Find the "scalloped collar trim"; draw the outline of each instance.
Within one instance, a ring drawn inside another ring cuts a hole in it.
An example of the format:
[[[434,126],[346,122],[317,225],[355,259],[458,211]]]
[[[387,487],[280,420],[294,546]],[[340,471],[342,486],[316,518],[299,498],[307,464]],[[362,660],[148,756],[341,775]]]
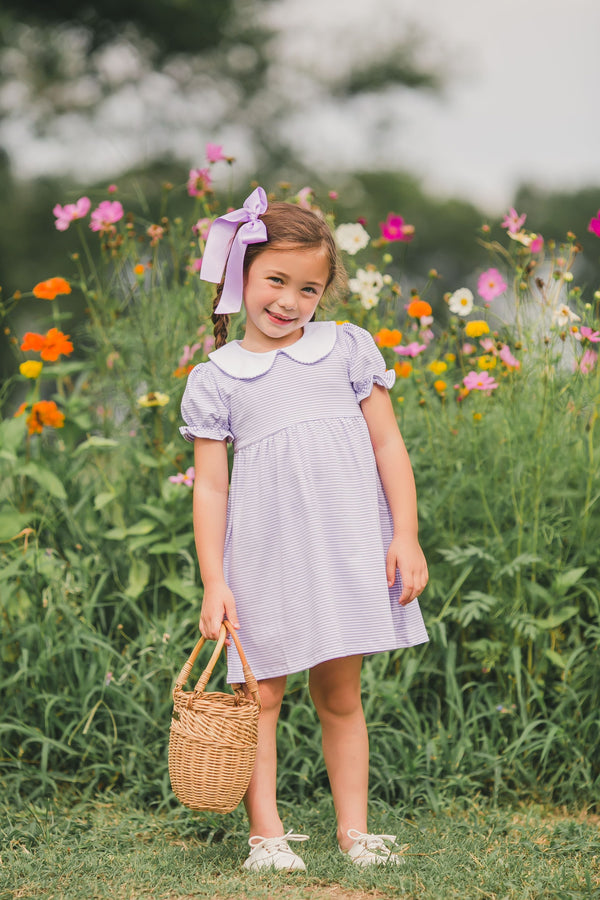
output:
[[[309,364],[319,361],[328,355],[335,345],[337,334],[336,322],[312,322],[304,326],[303,336],[291,345],[266,352],[254,352],[242,348],[239,341],[231,341],[209,355],[210,360],[221,370],[232,377],[240,379],[250,379],[264,374],[272,368],[278,353],[282,353],[300,363]]]

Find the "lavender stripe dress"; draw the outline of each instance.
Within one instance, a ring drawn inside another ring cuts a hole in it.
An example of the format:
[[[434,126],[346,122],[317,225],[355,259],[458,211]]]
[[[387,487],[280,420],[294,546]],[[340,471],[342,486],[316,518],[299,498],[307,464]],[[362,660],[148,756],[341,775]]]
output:
[[[225,578],[235,597],[240,623],[240,638],[254,674],[260,679],[298,672],[330,659],[412,646],[429,640],[417,599],[405,607],[399,606],[400,579],[388,590],[385,567],[386,553],[393,533],[391,516],[378,473],[367,426],[359,402],[371,393],[374,382],[391,389],[396,375],[388,370],[371,334],[354,325],[325,322],[306,325],[302,338],[291,346],[262,353],[247,351],[236,340],[211,353],[209,360],[191,371],[182,403],[183,436],[192,442],[195,437],[233,440],[235,454],[229,494],[224,562]],[[228,682],[238,682],[244,679],[237,651],[231,647],[228,652]]]

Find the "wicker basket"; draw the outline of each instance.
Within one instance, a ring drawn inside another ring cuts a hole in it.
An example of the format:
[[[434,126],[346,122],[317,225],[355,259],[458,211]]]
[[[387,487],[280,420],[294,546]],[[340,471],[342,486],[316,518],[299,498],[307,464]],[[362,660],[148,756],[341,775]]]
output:
[[[202,637],[197,643],[176,682],[173,692],[174,707],[170,729],[168,764],[172,789],[180,802],[191,809],[226,813],[236,808],[246,791],[253,771],[257,742],[257,722],[260,709],[260,701],[257,682],[248,664],[237,635],[228,622],[224,620],[215,649],[193,692],[183,690],[196,659],[206,640]],[[204,692],[229,631],[241,658],[247,688],[251,695],[251,700],[240,685],[231,685],[236,693]]]

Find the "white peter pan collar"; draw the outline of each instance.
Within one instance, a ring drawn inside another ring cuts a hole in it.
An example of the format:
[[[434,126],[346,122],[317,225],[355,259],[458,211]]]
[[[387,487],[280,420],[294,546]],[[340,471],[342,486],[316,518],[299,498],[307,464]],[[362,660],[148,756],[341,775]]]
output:
[[[304,326],[303,336],[291,345],[266,352],[249,351],[242,347],[239,341],[233,341],[210,353],[209,358],[217,367],[230,376],[241,379],[250,379],[264,374],[271,369],[278,353],[282,353],[298,362],[306,364],[314,363],[326,357],[332,350],[336,341],[337,331],[336,322],[311,322]]]

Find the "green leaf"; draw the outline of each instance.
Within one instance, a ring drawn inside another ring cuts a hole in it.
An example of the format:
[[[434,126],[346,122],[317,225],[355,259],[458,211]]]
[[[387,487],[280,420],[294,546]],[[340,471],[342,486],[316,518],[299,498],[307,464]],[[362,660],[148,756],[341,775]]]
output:
[[[150,554],[169,553],[177,553],[189,546],[193,538],[193,534],[190,532],[189,534],[176,536],[169,541],[154,544],[148,551]]]
[[[142,593],[148,583],[150,575],[151,569],[148,563],[141,559],[133,558],[131,565],[128,583],[125,593],[129,598],[136,599]]]
[[[26,428],[25,423],[25,417],[19,417],[6,419],[0,422],[0,446],[3,452],[9,453],[11,458],[14,454],[21,444],[25,435]]]
[[[554,591],[561,595],[566,593],[568,589],[578,582],[586,571],[588,567],[578,567],[559,573],[556,577],[553,586]]]
[[[157,523],[149,519],[143,519],[128,528],[116,527],[104,533],[104,537],[113,540],[122,540],[129,536],[147,535],[156,527]]]
[[[140,450],[135,450],[135,457],[140,465],[150,468],[157,468],[159,465],[159,461],[149,454],[144,452]]]
[[[113,439],[101,437],[102,436],[92,436],[83,442],[73,451],[73,455],[76,455],[91,449],[111,449],[119,446],[119,442]]]
[[[198,586],[193,583],[185,581],[174,575],[170,575],[161,582],[161,586],[165,587],[170,591],[190,602],[198,601],[200,592]]]
[[[566,662],[560,654],[553,650],[546,648],[544,651],[545,656],[555,665],[564,670],[566,667]]]
[[[105,491],[107,492],[102,492],[95,496],[94,501],[94,507],[97,511],[103,508],[109,503],[117,497],[116,493],[112,491]]]
[[[19,474],[28,476],[38,483],[41,487],[53,496],[61,500],[67,500],[67,495],[64,486],[58,477],[51,471],[31,461],[21,466],[19,470]]]
[[[563,623],[574,616],[578,614],[578,608],[574,606],[568,606],[551,614],[543,619],[539,619],[537,623],[539,627],[546,630],[550,630],[556,628]]]
[[[31,518],[31,514],[20,513],[8,509],[0,511],[0,541],[5,542],[14,539],[28,524]]]

